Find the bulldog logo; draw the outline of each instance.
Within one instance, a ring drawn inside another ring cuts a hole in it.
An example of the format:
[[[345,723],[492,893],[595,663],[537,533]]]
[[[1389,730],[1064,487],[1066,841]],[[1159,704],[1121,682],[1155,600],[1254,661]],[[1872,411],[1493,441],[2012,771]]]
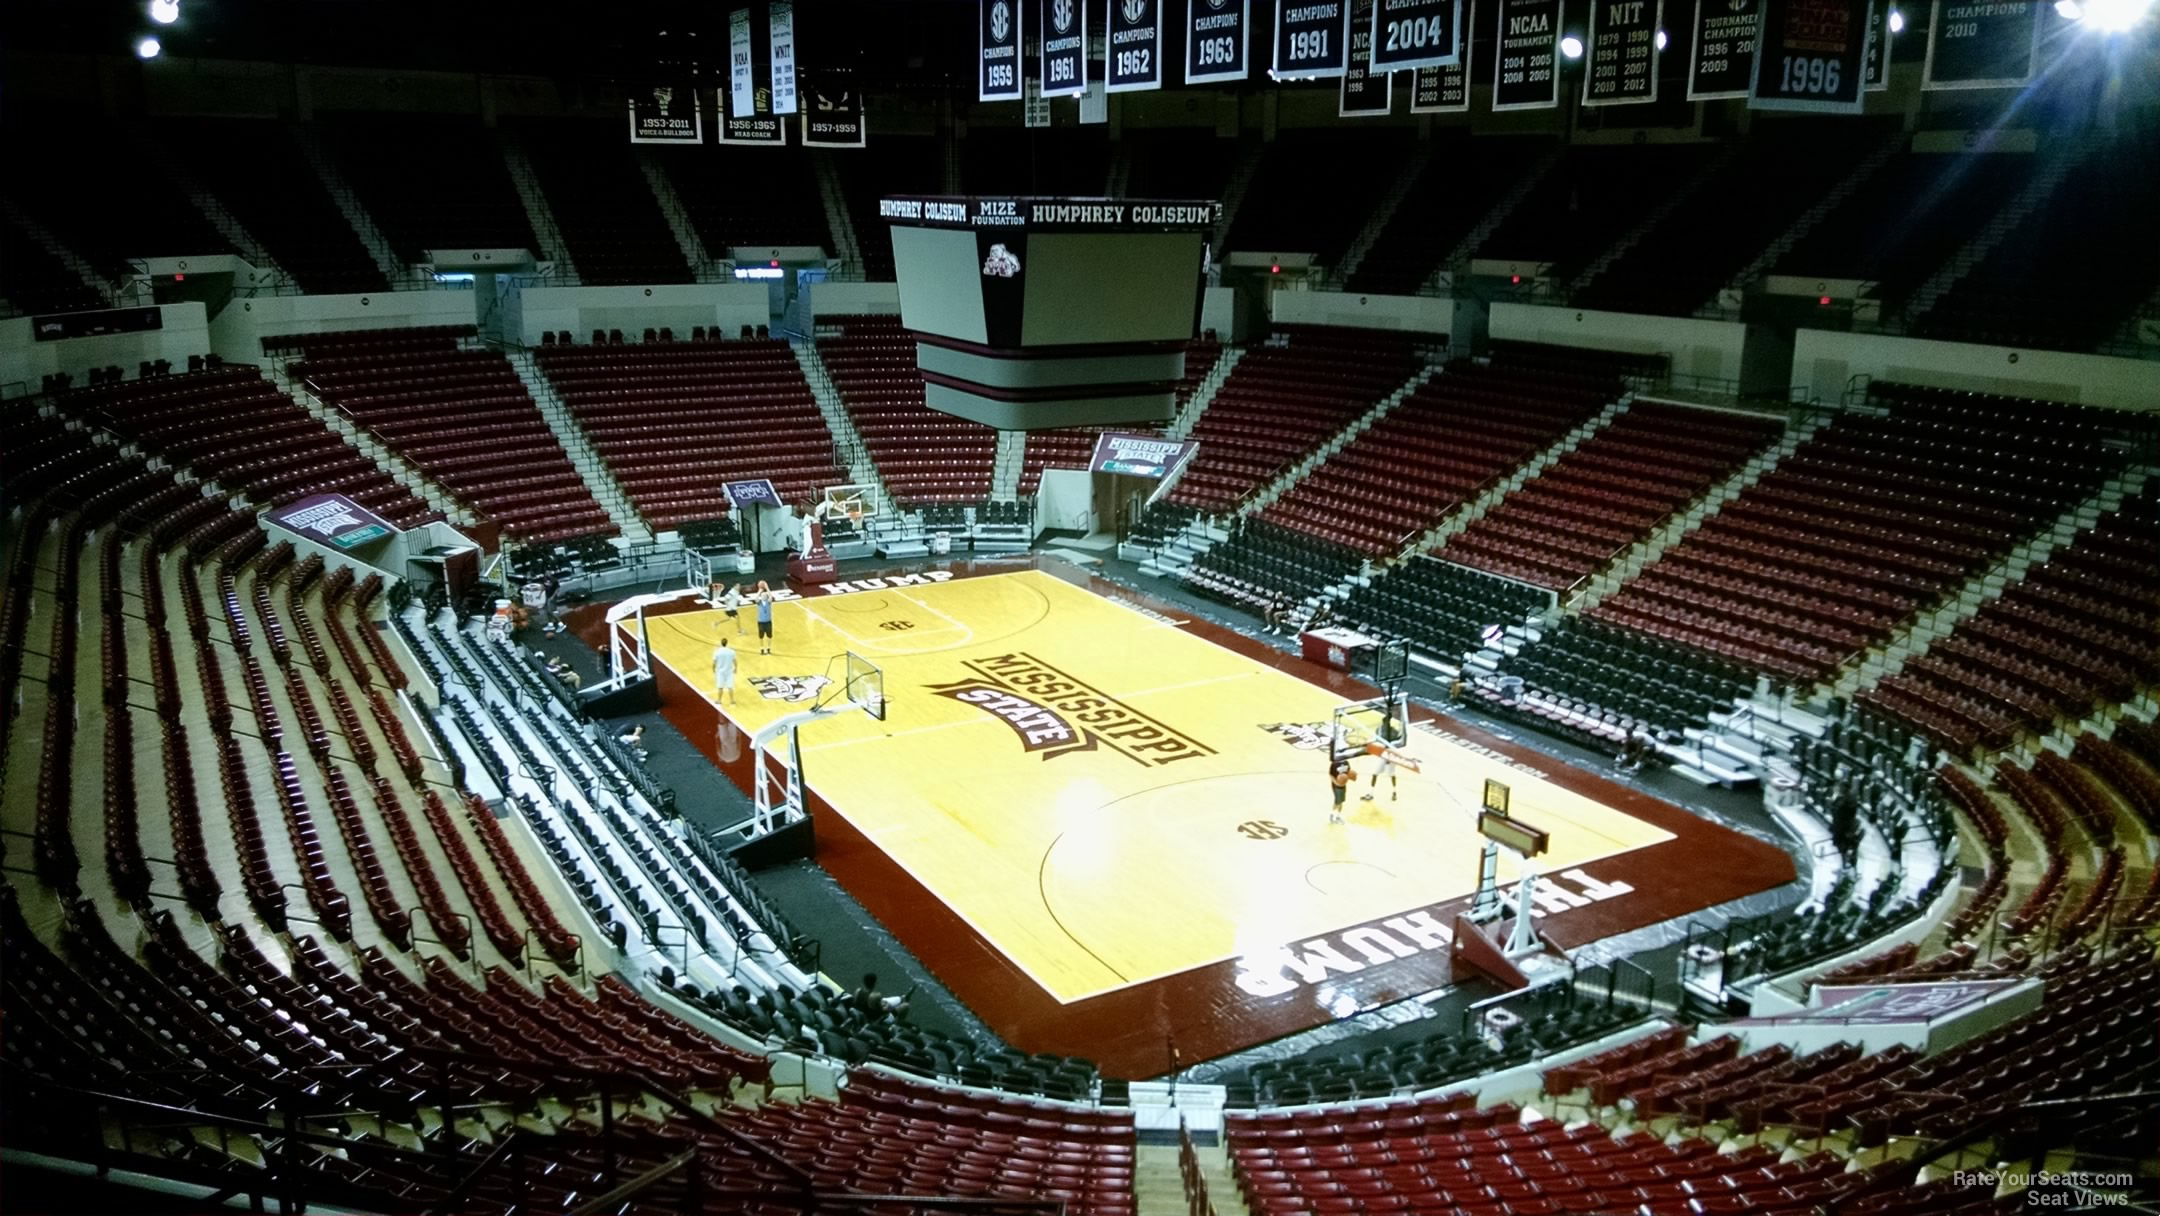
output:
[[[751,683],[763,698],[791,703],[810,701],[833,682],[826,676],[759,676],[751,678]]]

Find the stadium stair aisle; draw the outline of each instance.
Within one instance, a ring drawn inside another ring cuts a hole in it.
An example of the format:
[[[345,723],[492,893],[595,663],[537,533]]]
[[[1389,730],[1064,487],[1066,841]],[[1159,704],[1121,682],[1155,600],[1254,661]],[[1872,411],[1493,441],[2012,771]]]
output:
[[[895,316],[851,316],[821,318],[816,343],[819,355],[894,504],[904,507],[981,503],[989,499],[996,433],[986,426],[932,410],[925,404],[923,382],[915,366],[914,344]]]

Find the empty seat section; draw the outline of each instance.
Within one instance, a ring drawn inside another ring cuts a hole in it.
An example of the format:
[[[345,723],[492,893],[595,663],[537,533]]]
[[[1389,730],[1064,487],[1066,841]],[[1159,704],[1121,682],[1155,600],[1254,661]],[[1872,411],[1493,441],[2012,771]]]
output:
[[[327,355],[313,349],[290,369],[320,396],[490,521],[520,540],[533,541],[616,531],[615,525],[590,493],[513,368],[502,354],[488,349],[461,349],[457,337],[415,337],[396,329],[381,331],[364,345],[329,346]]]
[[[709,258],[728,259],[734,249],[745,248],[762,260],[768,248],[786,246],[833,249],[815,174],[808,153],[796,148],[754,150],[722,155],[663,155],[655,158],[666,173]]]
[[[476,122],[444,115],[402,116],[385,113],[318,115],[316,127],[344,177],[402,261],[411,264],[429,260],[431,250],[523,249],[544,260],[555,251],[541,249],[493,132]]]
[[[1432,156],[1400,201],[1346,283],[1347,292],[1395,294],[1415,294],[1510,189],[1556,146],[1549,138],[1509,137],[1444,139],[1436,132]]]
[[[1623,182],[1670,182],[1670,188],[1683,189],[1724,151],[1716,144],[1690,143],[1634,146],[1575,146],[1534,186],[1480,244],[1474,255],[1478,258],[1549,266],[1549,275],[1562,283],[1569,280],[1669,197],[1667,189],[1626,189]]]
[[[170,146],[173,154],[208,189],[292,280],[308,293],[356,293],[388,290],[390,283],[326,188],[289,127],[279,122],[231,119],[169,120],[158,125],[154,136]]]
[[[1650,402],[1637,402],[1446,542],[1439,556],[1562,592],[1600,569],[1771,442],[1781,430],[1778,420]]]
[[[691,269],[636,158],[636,149],[625,141],[619,123],[556,122],[520,124],[517,132],[580,280],[587,285],[648,285],[692,282]]]
[[[923,381],[916,366],[915,341],[894,316],[821,317],[816,347],[846,410],[894,500],[900,505],[978,503],[989,499],[997,433],[984,425],[932,410],[925,402]]]
[[[784,503],[814,500],[825,488],[848,480],[798,363],[783,340],[685,342],[541,348],[537,363],[640,514],[657,530],[726,515],[730,506],[719,490],[725,481],[770,478]]]
[[[1321,132],[1294,132],[1286,128],[1265,151],[1233,218],[1226,245],[1230,251],[1260,254],[1297,252],[1313,254],[1322,265],[1335,266],[1366,220],[1365,210],[1342,205],[1345,198],[1376,198],[1388,188],[1409,145],[1400,137],[1384,132],[1356,132],[1339,128]]]
[[[110,307],[102,292],[91,287],[56,255],[36,243],[12,224],[0,220],[0,305],[11,315],[75,311]]]
[[[864,277],[871,281],[893,282],[895,274],[888,221],[879,215],[879,202],[884,196],[902,194],[935,195],[944,193],[942,171],[944,162],[943,143],[934,137],[881,135],[862,148],[832,159],[858,242]]]

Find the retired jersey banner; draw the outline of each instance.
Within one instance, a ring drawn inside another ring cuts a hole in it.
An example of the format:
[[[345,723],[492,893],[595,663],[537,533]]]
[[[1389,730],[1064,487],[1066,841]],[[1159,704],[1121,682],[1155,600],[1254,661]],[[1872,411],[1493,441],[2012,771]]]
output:
[[[757,88],[751,9],[745,8],[732,11],[729,20],[730,53],[728,86],[731,100],[731,113],[750,114],[756,111],[755,95]]]
[[[1088,5],[1081,0],[1038,0],[1038,26],[1042,49],[1042,94],[1046,97],[1083,96],[1088,88],[1086,16]]]
[[[1376,72],[1371,68],[1372,14],[1369,7],[1360,4],[1351,10],[1349,60],[1341,79],[1339,117],[1365,117],[1384,116],[1390,113],[1392,104],[1392,74],[1385,72]]]
[[[802,144],[812,147],[863,147],[866,143],[866,119],[861,94],[855,89],[852,73],[828,71],[802,72],[805,99],[800,109]]]
[[[1347,60],[1349,35],[1348,22],[1351,4],[1362,0],[1279,0],[1273,42],[1272,74],[1279,78],[1324,78],[1344,75]]]
[[[1864,108],[1864,82],[1872,0],[1762,0],[1764,9],[1758,32],[1749,105],[1751,109],[1822,113],[1859,114]]]
[[[1924,90],[2019,87],[2029,82],[2033,75],[2042,5],[2032,0],[1934,0],[1923,82]]]
[[[636,143],[687,145],[694,146],[703,143],[701,110],[698,91],[691,79],[686,76],[641,90],[632,90],[629,97],[630,141]]]
[[[1561,26],[1561,0],[1497,0],[1498,27],[1496,40],[1498,51],[1491,107],[1495,111],[1555,108],[1559,101],[1558,45]]]
[[[979,0],[979,101],[1009,101],[1022,99],[1021,67],[1022,29],[1019,0]]]
[[[758,89],[753,95],[753,109],[744,113],[736,113],[733,90],[724,88],[716,92],[716,121],[719,143],[732,146],[783,147],[787,144],[786,125],[782,117],[773,113],[770,92]]]
[[[1106,90],[1110,93],[1159,89],[1162,85],[1162,0],[1110,0],[1105,65]]]
[[[1686,97],[1691,101],[1748,97],[1762,0],[1696,0],[1694,28]]]
[[[1454,65],[1461,59],[1463,14],[1457,0],[1360,0],[1371,3],[1373,27],[1371,65],[1376,72]]]
[[[1662,24],[1662,0],[1591,0],[1582,104],[1589,106],[1648,103],[1656,101],[1658,48],[1654,39]]]
[[[1410,113],[1468,112],[1469,107],[1469,74],[1471,69],[1473,44],[1469,32],[1475,27],[1476,6],[1472,3],[1467,6],[1464,18],[1464,35],[1461,55],[1457,64],[1446,66],[1419,68],[1414,72]]]
[[[1247,78],[1249,59],[1250,0],[1187,0],[1185,84],[1196,84],[1240,81]]]
[[[793,3],[789,0],[772,0],[769,10],[770,26],[769,36],[772,106],[774,114],[787,115],[797,112],[797,91]]]

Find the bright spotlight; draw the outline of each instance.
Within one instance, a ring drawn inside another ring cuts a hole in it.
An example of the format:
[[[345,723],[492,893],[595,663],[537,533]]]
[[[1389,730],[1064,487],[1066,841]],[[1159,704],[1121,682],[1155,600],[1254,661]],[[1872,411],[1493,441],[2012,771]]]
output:
[[[1568,35],[1563,37],[1560,43],[1560,48],[1562,55],[1571,60],[1580,59],[1584,52],[1584,45],[1580,38],[1573,35]]]
[[[1893,8],[1889,11],[1887,19],[1888,30],[1893,35],[1902,33],[1906,25],[1906,20],[1901,10]]]
[[[2154,0],[2086,0],[2084,7],[2085,22],[2089,27],[2104,33],[2126,32],[2141,22],[2152,10]]]
[[[2066,21],[2075,22],[2080,21],[2084,15],[2084,10],[2078,0],[2056,0],[2054,7],[2059,16]]]
[[[136,45],[135,50],[140,59],[148,60],[157,57],[162,51],[161,43],[155,37],[144,37]]]
[[[1666,31],[1661,28],[1655,32],[1654,39],[1655,48],[1659,51],[1666,49],[1669,39]]]
[[[148,7],[148,15],[155,22],[168,25],[174,23],[179,15],[179,0],[150,0]]]

